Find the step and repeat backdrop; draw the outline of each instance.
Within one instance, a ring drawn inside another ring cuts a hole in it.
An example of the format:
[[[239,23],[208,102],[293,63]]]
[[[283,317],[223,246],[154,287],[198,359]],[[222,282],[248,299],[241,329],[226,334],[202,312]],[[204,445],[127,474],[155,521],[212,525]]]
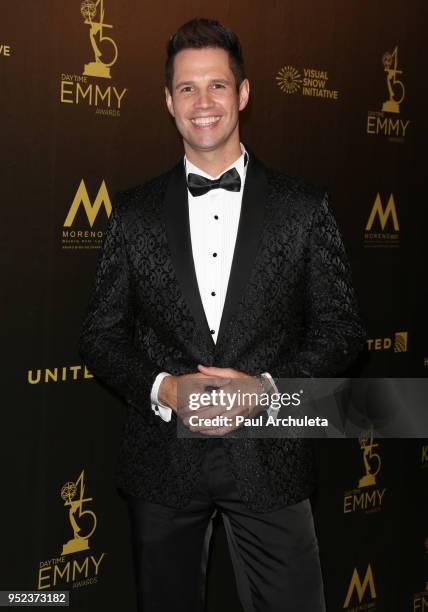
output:
[[[19,0],[2,4],[0,25],[1,195],[2,212],[3,324],[1,475],[1,589],[69,590],[72,610],[102,611],[108,604],[136,610],[127,509],[115,490],[113,478],[118,444],[127,408],[95,381],[77,354],[77,340],[115,191],[142,183],[175,164],[182,153],[181,142],[165,106],[163,74],[166,42],[179,25],[195,16],[216,18],[236,31],[242,41],[252,99],[241,118],[242,140],[267,164],[305,178],[328,189],[352,265],[354,280],[368,332],[366,349],[352,374],[367,377],[427,377],[428,345],[426,322],[426,135],[425,40],[427,11],[425,2],[309,0],[219,0],[215,3],[171,0]],[[329,611],[428,611],[428,439],[385,440],[369,432],[359,439],[317,441],[319,487],[313,501]],[[208,580],[208,611],[241,611],[221,522],[214,532]]]

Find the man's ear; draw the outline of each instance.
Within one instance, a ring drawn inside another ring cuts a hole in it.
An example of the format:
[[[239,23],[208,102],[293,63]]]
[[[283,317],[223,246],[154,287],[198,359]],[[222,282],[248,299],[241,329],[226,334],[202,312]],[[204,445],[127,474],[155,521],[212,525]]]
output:
[[[165,92],[166,104],[168,109],[170,113],[173,117],[175,116],[174,111],[173,102],[171,94],[168,88],[169,87],[165,87]]]
[[[239,88],[239,111],[243,110],[246,106],[248,102],[249,98],[250,87],[248,79],[244,79],[241,84]]]

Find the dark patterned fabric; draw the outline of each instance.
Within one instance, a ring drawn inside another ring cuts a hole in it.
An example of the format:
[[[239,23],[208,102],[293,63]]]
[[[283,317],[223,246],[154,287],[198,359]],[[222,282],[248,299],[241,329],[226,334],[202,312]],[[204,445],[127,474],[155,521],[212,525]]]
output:
[[[268,370],[273,377],[335,377],[347,368],[361,350],[365,336],[358,312],[343,243],[325,193],[311,184],[265,167],[250,153],[234,257],[217,345],[213,342],[200,300],[191,253],[186,184],[183,163],[145,185],[115,194],[102,254],[98,263],[95,284],[80,339],[81,355],[91,372],[124,398],[129,406],[117,470],[117,483],[126,493],[177,508],[188,504],[199,473],[206,446],[214,441],[206,438],[177,438],[177,418],[174,412],[170,422],[165,422],[151,410],[150,392],[155,376],[163,370],[176,375],[195,372],[198,363],[233,368],[254,375]],[[301,501],[313,492],[314,466],[310,440],[233,438],[226,435],[222,440],[242,499],[252,510],[264,512]]]

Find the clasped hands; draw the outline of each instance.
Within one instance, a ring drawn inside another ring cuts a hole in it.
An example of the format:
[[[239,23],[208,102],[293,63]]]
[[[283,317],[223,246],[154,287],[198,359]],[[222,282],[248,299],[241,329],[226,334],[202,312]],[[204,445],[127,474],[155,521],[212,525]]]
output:
[[[262,386],[256,377],[231,368],[222,368],[211,366],[198,365],[198,372],[179,376],[168,376],[163,379],[158,392],[158,398],[161,403],[170,407],[181,419],[190,431],[219,436],[238,428],[237,417],[252,418],[266,408],[259,403],[258,399],[263,390]],[[217,399],[226,398],[236,398],[232,403],[224,401],[210,403],[206,405],[207,394],[214,390],[218,390],[216,394]],[[205,401],[195,409],[191,410],[190,393],[195,397],[204,395]],[[210,421],[216,417],[228,417],[221,419],[221,425],[211,425]],[[235,401],[242,398],[238,392],[248,394],[245,401]]]

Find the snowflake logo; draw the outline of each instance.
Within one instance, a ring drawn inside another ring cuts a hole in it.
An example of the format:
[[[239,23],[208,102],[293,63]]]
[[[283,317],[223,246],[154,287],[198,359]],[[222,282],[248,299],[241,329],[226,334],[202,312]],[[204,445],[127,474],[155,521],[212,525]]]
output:
[[[294,93],[300,88],[302,81],[301,75],[294,67],[290,66],[285,66],[279,70],[276,78],[278,85],[282,91],[289,94]]]

